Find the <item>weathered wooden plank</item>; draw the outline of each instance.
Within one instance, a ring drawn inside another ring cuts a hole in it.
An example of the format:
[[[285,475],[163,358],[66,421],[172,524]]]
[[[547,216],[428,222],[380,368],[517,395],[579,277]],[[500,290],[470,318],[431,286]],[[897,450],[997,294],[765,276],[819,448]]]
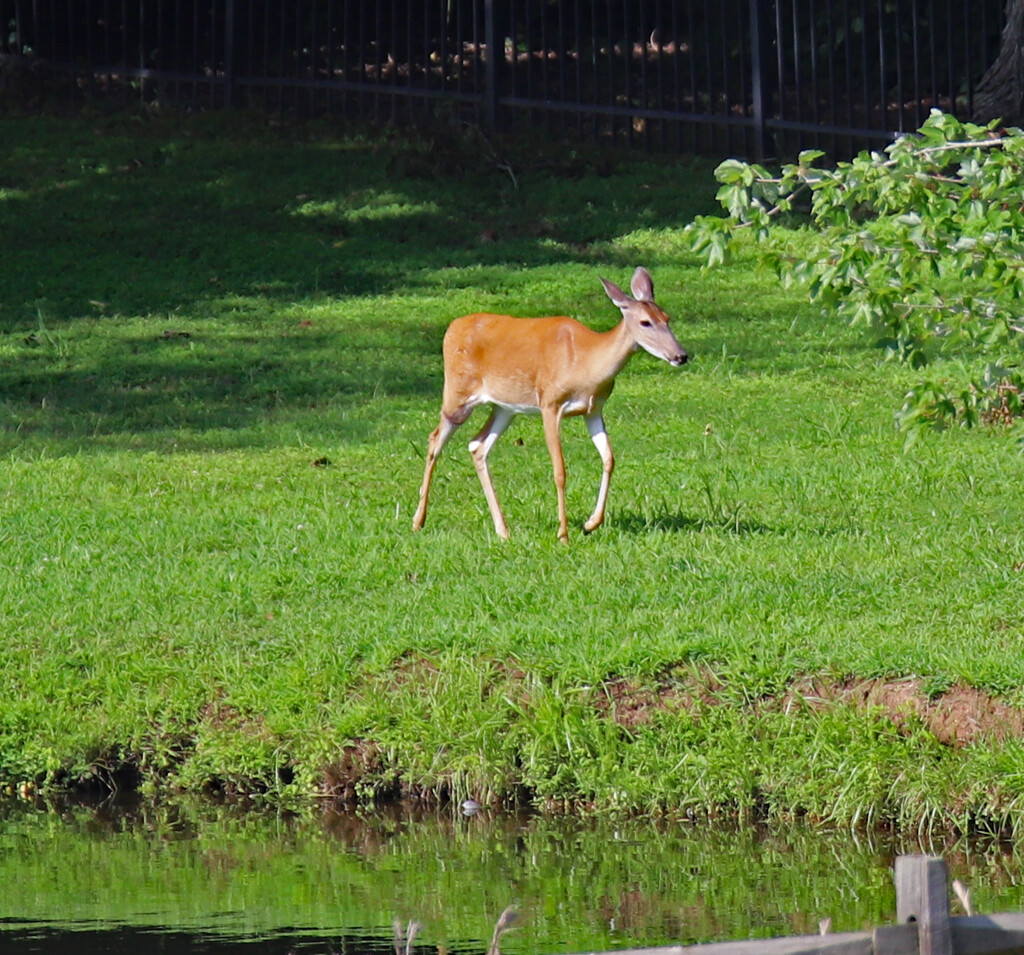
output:
[[[1024,912],[950,918],[946,866],[941,859],[924,856],[907,856],[896,859],[897,914],[900,924],[875,928],[872,932],[863,932],[721,942],[689,946],[675,946],[617,951],[613,953],[581,953],[585,955],[919,955],[1024,955]]]
[[[675,946],[625,950],[617,950],[613,953],[582,953],[586,955],[879,955],[917,955],[919,950],[918,923],[876,927],[872,932],[843,933],[821,936],[798,936],[781,938],[741,940],[686,946]],[[1024,913],[1004,913],[988,916],[957,917],[950,919],[953,955],[1024,955]]]
[[[690,946],[676,946],[629,950],[616,950],[613,955],[873,955],[872,933],[868,932],[825,934],[709,943]],[[601,953],[583,953],[583,955],[601,955]]]
[[[921,855],[898,856],[895,863],[895,879],[898,922],[902,924],[913,922],[918,925],[919,955],[953,955],[952,938],[949,913],[948,877],[945,862],[940,858]]]
[[[958,917],[951,920],[954,955],[1019,955],[1024,952],[1024,913],[1008,913],[987,916]]]
[[[874,955],[915,955],[919,952],[918,929],[917,925],[913,923],[908,924],[880,926],[875,928],[873,934]]]

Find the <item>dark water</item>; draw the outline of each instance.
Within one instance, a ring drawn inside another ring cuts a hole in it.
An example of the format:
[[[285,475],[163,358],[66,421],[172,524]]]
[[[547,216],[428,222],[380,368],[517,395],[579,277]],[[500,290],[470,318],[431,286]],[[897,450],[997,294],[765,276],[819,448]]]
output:
[[[785,828],[727,827],[648,821],[620,821],[446,812],[327,813],[302,816],[233,811],[206,805],[163,807],[0,806],[0,954],[154,952],[385,955],[392,952],[392,923],[420,922],[415,955],[484,953],[499,913],[512,902],[518,909],[517,927],[501,940],[505,955],[577,952],[814,932],[827,916],[835,931],[856,930],[895,920],[891,864],[897,851],[943,853],[954,877],[967,883],[979,912],[1024,909],[1024,860],[1012,845],[820,831],[798,826]]]
[[[375,940],[352,936],[326,941],[284,929],[264,937],[242,937],[177,931],[166,927],[144,929],[128,926],[101,926],[67,925],[56,927],[45,924],[35,926],[22,924],[12,929],[0,921],[0,949],[4,952],[88,955],[133,955],[146,952],[180,955],[187,953],[198,955],[230,955],[234,953],[249,955],[281,955],[285,953],[358,953],[362,955],[394,955],[393,947]]]

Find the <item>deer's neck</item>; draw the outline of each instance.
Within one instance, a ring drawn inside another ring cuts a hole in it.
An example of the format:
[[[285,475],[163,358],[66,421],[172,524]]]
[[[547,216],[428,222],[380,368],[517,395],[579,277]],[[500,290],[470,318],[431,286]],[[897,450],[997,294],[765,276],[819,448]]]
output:
[[[602,361],[607,370],[607,378],[612,379],[618,374],[638,347],[635,339],[624,318],[617,326],[603,335]]]

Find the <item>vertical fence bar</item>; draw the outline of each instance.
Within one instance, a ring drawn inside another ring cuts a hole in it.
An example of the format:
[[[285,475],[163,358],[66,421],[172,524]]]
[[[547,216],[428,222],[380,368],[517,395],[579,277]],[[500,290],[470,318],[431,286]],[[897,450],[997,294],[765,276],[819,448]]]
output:
[[[895,43],[896,93],[897,131],[902,132],[906,130],[905,111],[905,87],[903,63],[903,54],[901,49],[902,33],[902,19],[900,5],[895,3],[892,7],[895,25]]]
[[[317,12],[321,3],[314,2],[309,7],[309,33],[308,48],[309,52],[306,70],[307,77],[310,82],[308,102],[310,113],[315,114],[317,106],[318,91],[317,82],[319,70],[318,65],[318,53],[319,49]]]
[[[595,103],[600,99],[600,87],[598,61],[598,49],[599,45],[597,21],[597,7],[596,0],[590,0],[589,7],[589,51],[587,61],[589,65],[589,96],[591,101]],[[596,115],[591,115],[588,122],[592,140],[596,143],[598,136],[598,119]],[[578,78],[579,88],[577,97],[582,102],[584,75],[581,68]],[[582,50],[580,60],[582,64]]]
[[[682,111],[683,106],[681,92],[680,63],[683,52],[683,46],[680,34],[678,11],[679,3],[670,3],[672,28],[672,88],[673,102],[677,111]],[[682,147],[682,122],[676,121],[673,126],[675,148],[679,151]]]
[[[689,61],[689,94],[692,111],[696,114],[700,112],[700,89],[698,80],[699,62],[696,39],[697,33],[697,14],[695,9],[697,0],[691,0],[688,4],[688,35],[694,51]],[[695,121],[690,127],[693,135],[693,142],[695,151],[699,152],[703,141],[704,127],[699,121]]]
[[[564,104],[568,99],[567,64],[570,46],[568,42],[564,16],[565,4],[558,4],[558,11],[557,35],[558,41],[556,49],[559,93],[560,102]],[[567,114],[562,113],[560,119],[564,126],[568,119]]]
[[[431,63],[430,56],[430,5],[429,0],[423,0],[421,52],[423,60],[423,73],[422,86],[425,94],[429,88],[429,80]],[[411,9],[413,4],[409,4],[410,13],[407,40],[408,51],[406,55],[409,62],[409,82],[411,87],[413,80],[413,57],[412,53],[413,45]],[[413,107],[413,96],[409,97],[410,111]],[[422,101],[424,105],[429,101],[425,95]]]
[[[57,26],[57,19],[56,12],[54,8],[54,0],[50,0],[49,5],[49,16],[48,14],[50,40],[49,45],[52,52],[51,55],[56,57],[58,53]],[[37,29],[39,29],[40,18],[37,14],[36,19]]]
[[[860,85],[863,93],[862,102],[863,117],[861,125],[866,126],[870,123],[870,89],[868,80],[869,72],[868,49],[868,36],[866,26],[862,33],[860,44]],[[868,0],[860,0],[861,22],[866,25],[867,21],[867,8]]]
[[[725,6],[721,3],[716,4],[718,15],[718,32],[720,53],[721,87],[720,93],[721,109],[717,112],[728,115],[730,109],[731,93],[731,78],[729,41],[726,25],[728,21]],[[716,124],[715,129],[721,133],[722,148],[728,152],[732,152],[732,132],[729,126]],[[709,31],[712,26],[709,20]],[[742,36],[742,25],[739,30]]]
[[[881,128],[885,128],[889,125],[886,80],[886,49],[883,25],[885,18],[885,5],[882,0],[877,0],[878,30],[879,82],[879,99],[881,110]]]
[[[550,94],[549,63],[549,42],[547,28],[547,10],[542,8],[540,12],[539,22],[540,90],[542,99],[553,99]],[[547,130],[551,130],[553,125],[553,116],[551,111],[545,110],[541,117]],[[531,43],[531,47],[535,44]]]
[[[235,0],[225,0],[224,47],[224,73],[223,96],[225,109],[231,109],[235,99],[234,91],[235,75]]]
[[[668,105],[665,101],[664,60],[664,25],[662,6],[656,5],[654,14],[653,25],[650,36],[652,55],[656,57],[656,83],[657,87],[655,105],[658,110],[666,110]],[[665,149],[667,141],[667,123],[662,119],[659,123],[659,148]]]
[[[91,2],[86,2],[85,7],[85,21],[84,26],[85,30],[86,80],[86,85],[90,95],[95,93],[95,76],[91,66],[95,63],[94,48],[94,32],[93,25],[95,21]],[[0,41],[0,50],[4,46]]]
[[[635,118],[631,113],[634,101],[632,77],[633,43],[629,14],[630,4],[624,2],[623,7],[621,48],[623,55],[623,73],[624,91],[623,102],[627,109],[626,118],[626,136],[628,145],[632,145],[634,138],[634,128]]]
[[[156,71],[162,72],[173,66],[167,55],[163,26],[164,18],[163,0],[157,0],[156,7],[156,44],[155,61],[152,65]],[[160,88],[159,86],[155,95],[157,100],[161,99]]]
[[[738,33],[736,43],[738,51],[736,69],[737,96],[735,101],[743,117],[752,119],[753,113],[752,109],[753,95],[752,76],[755,56],[751,33],[753,20],[748,4],[746,9],[740,8],[737,19]],[[753,128],[740,128],[737,135],[730,134],[730,152],[735,153],[737,148],[731,144],[735,140],[742,144],[738,147],[745,154],[750,154],[752,150]],[[731,102],[727,100],[727,108],[731,111],[733,107]]]
[[[141,73],[146,68],[145,53],[145,0],[140,0],[138,7],[137,64],[140,74],[138,79],[139,105],[143,105],[145,100],[145,87],[146,81],[144,77]]]
[[[939,33],[935,21],[935,3],[929,5],[930,13],[928,19],[928,41],[929,93],[933,106],[943,107],[940,98],[938,65],[939,61],[939,51],[936,42]],[[955,105],[951,105],[949,113],[955,112]],[[947,44],[949,39],[947,35]]]
[[[578,107],[582,102],[582,68],[584,51],[580,0],[574,0],[574,45],[576,53],[575,60],[574,93],[574,102]],[[584,131],[584,117],[581,109],[577,113],[577,136],[582,138]]]
[[[431,65],[437,76],[437,87],[443,92],[447,92],[458,86],[450,81],[455,78],[449,69],[449,50],[452,46],[451,39],[451,31],[454,31],[454,24],[450,23],[450,16],[446,3],[441,0],[435,0],[435,14],[437,18],[437,34],[434,41],[436,48],[432,53],[437,60]]]
[[[775,10],[774,23],[774,33],[776,50],[775,61],[775,69],[772,74],[778,95],[778,99],[775,110],[779,117],[784,117],[785,113],[784,91],[785,69],[785,63],[783,47],[783,16],[781,0],[775,0],[773,5]]]
[[[711,46],[710,7],[708,0],[703,0],[702,4],[703,40],[703,67],[704,97],[706,101],[701,112],[714,113],[714,86],[712,60],[713,52]],[[705,143],[715,141],[714,126],[705,125],[705,136],[702,136],[700,142]],[[700,88],[695,84],[697,95],[701,95]]]
[[[755,157],[762,162],[769,154],[766,98],[768,75],[768,48],[766,44],[768,37],[768,0],[750,0],[749,6],[750,28],[750,38],[751,88],[754,147]]]
[[[921,114],[921,93],[922,89],[921,80],[922,55],[921,48],[921,21],[918,15],[918,4],[914,3],[910,8],[910,35],[913,39],[913,75],[911,79],[913,84],[913,129],[919,128],[923,121]],[[934,28],[930,23],[929,28],[930,33]]]
[[[325,39],[322,48],[323,59],[322,64],[322,75],[327,84],[323,96],[324,111],[329,115],[332,111],[333,102],[334,64],[334,7],[333,0],[327,0],[324,29],[325,33]]]
[[[181,88],[182,82],[180,77],[183,72],[182,65],[180,58],[181,52],[181,22],[182,18],[181,9],[181,0],[175,0],[174,7],[174,26],[173,33],[174,67],[179,76],[173,81],[174,97],[176,102],[180,102],[181,98]]]
[[[836,108],[839,98],[837,87],[836,66],[837,49],[835,44],[836,32],[836,26],[833,14],[835,5],[830,2],[827,6],[827,19],[826,30],[827,42],[826,46],[827,98],[825,118],[828,123],[834,125],[838,124],[837,112]],[[829,139],[832,147],[829,151],[833,151],[837,140],[833,134]]]
[[[504,57],[504,42],[499,40],[498,20],[495,6],[501,0],[484,0],[484,32],[485,60],[483,100],[483,115],[484,125],[487,130],[492,131],[496,128],[498,107],[499,57]],[[502,45],[499,52],[499,41]]]
[[[510,18],[509,29],[511,61],[509,65],[511,73],[510,86],[513,97],[523,97],[528,100],[532,98],[533,86],[530,57],[533,19],[531,13],[532,4],[528,1],[517,5]],[[533,125],[535,114],[531,110],[525,114],[529,123]],[[519,56],[522,49],[523,57]]]
[[[260,72],[263,104],[265,110],[270,110],[270,87],[269,82],[271,58],[271,23],[270,4],[265,2],[263,13],[263,58]]]
[[[798,122],[804,122],[803,95],[803,73],[802,69],[803,61],[800,46],[800,12],[795,1],[791,4],[792,26],[792,58],[794,79],[793,84],[793,95],[795,106],[795,117]]]
[[[973,105],[974,85],[977,77],[972,76],[970,71],[973,61],[971,53],[972,42],[970,30],[963,30],[964,44],[964,51],[965,69],[968,76],[966,95],[966,105],[965,112],[969,118],[973,113]],[[981,27],[984,31],[986,27],[984,14],[985,8],[982,7]]]
[[[808,39],[810,67],[810,101],[809,105],[811,122],[815,124],[820,122],[819,106],[817,93],[820,83],[818,38],[815,11],[811,10],[808,19]]]
[[[630,41],[631,50],[639,51],[640,61],[639,92],[637,97],[641,110],[646,111],[650,104],[650,78],[648,66],[649,41],[650,33],[646,16],[646,4],[640,4],[639,9],[636,44]],[[650,148],[650,127],[651,123],[647,118],[642,116],[640,122],[641,140],[645,149]]]
[[[607,65],[607,104],[614,109],[616,84],[614,64],[614,52],[615,44],[614,40],[615,30],[613,24],[613,15],[611,6],[609,3],[606,7],[606,41],[607,51],[606,55]],[[613,112],[608,115],[608,127],[613,141],[616,133],[616,117]]]
[[[849,8],[849,0],[843,0],[844,22],[847,26],[844,39],[844,97],[846,106],[845,113],[846,125],[849,129],[853,127],[853,101],[852,92],[854,88],[852,76],[852,48],[853,40]]]
[[[471,12],[469,29],[472,40],[470,47],[462,47],[459,54],[463,63],[471,63],[470,68],[472,72],[469,88],[475,100],[481,99],[484,91],[481,80],[481,50],[483,43],[483,29],[482,12],[478,0],[474,0],[471,5]],[[482,108],[480,112],[482,117]]]
[[[295,16],[293,47],[291,57],[293,64],[293,77],[295,81],[292,85],[293,92],[291,99],[294,108],[298,109],[302,101],[302,93],[301,84],[303,69],[303,5],[302,0],[296,0],[294,7],[294,18]]]

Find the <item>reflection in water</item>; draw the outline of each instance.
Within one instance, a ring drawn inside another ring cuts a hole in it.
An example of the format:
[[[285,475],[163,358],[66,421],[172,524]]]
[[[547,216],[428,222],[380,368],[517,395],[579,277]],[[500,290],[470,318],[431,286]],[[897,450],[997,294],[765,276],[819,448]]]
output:
[[[516,929],[502,940],[505,954],[562,953],[817,931],[818,921],[829,916],[834,931],[857,930],[894,919],[891,861],[895,851],[927,851],[945,854],[953,876],[968,884],[979,912],[1021,909],[1024,859],[999,844],[897,842],[885,836],[827,832],[805,828],[721,827],[647,820],[620,821],[482,813],[468,818],[459,811],[338,813],[304,817],[227,810],[206,804],[169,807],[27,807],[22,804],[0,808],[0,947],[5,952],[226,952],[244,944],[247,954],[302,952],[390,955],[393,919],[418,919],[417,955],[483,955],[497,915],[512,901],[520,908]]]
[[[140,953],[164,953],[170,955],[283,955],[287,953],[315,953],[319,955],[393,955],[393,947],[360,937],[340,938],[331,943],[284,931],[260,938],[244,938],[174,931],[170,929],[141,929],[124,926],[100,928],[46,927],[35,929],[28,927],[7,931],[0,922],[0,937],[4,952],[35,953],[42,955],[136,955]]]

